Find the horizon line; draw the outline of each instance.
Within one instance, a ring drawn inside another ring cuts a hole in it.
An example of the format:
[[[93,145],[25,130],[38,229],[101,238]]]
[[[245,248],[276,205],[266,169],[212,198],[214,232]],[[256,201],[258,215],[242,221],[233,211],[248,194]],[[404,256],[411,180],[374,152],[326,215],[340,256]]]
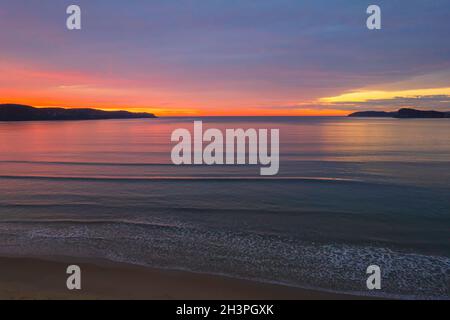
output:
[[[34,105],[33,103],[11,102],[1,102],[0,105],[19,105],[31,107],[39,109],[52,108],[75,109],[91,109],[105,111],[124,111],[134,113],[150,113],[160,118],[203,117],[345,117],[352,113],[358,111],[340,110],[311,110],[313,109],[298,110],[289,114],[285,112],[267,112],[268,110],[264,109],[259,113],[244,113],[240,114],[232,112],[228,114],[222,110],[217,111],[212,113],[208,112],[202,113],[202,111],[198,109],[187,109],[183,110],[178,108],[172,113],[170,109],[143,107],[127,107],[123,108],[111,107],[113,108],[92,106],[86,107],[79,107],[55,105]]]

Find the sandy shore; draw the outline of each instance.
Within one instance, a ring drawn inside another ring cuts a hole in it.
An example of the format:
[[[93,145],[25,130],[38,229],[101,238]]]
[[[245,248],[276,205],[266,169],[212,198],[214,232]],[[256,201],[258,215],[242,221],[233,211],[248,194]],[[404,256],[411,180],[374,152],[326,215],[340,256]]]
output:
[[[71,264],[78,264],[82,270],[82,291],[68,291],[66,287],[66,269],[69,263],[25,258],[0,258],[0,299],[159,299],[185,299],[189,300],[198,299],[285,299],[289,300],[306,299],[356,299],[357,297],[306,290],[278,285],[267,284],[218,276],[176,271],[161,270],[104,262],[91,262],[71,261]]]

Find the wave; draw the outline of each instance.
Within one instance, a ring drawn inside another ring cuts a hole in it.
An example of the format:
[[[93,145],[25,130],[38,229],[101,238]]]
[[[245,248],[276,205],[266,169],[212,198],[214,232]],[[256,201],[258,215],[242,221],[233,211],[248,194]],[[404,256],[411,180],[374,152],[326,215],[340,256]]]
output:
[[[305,242],[288,237],[267,235],[254,232],[236,232],[228,230],[210,230],[187,225],[154,221],[135,221],[119,220],[122,224],[111,227],[110,222],[102,219],[93,220],[89,223],[75,219],[60,219],[60,225],[49,226],[44,220],[29,226],[25,224],[14,226],[10,224],[0,223],[7,232],[0,233],[0,239],[5,245],[0,248],[0,253],[18,256],[57,256],[104,259],[116,262],[139,265],[147,267],[222,275],[231,277],[317,290],[362,295],[408,299],[448,299],[449,295],[450,258],[446,257],[403,252],[379,246]],[[382,291],[372,292],[365,291],[366,267],[374,263],[382,267]],[[143,224],[152,228],[140,228]]]
[[[171,163],[128,163],[106,162],[78,162],[68,161],[70,162],[64,161],[31,161],[19,160],[21,161],[15,160],[2,160],[0,163],[11,164],[29,164],[52,165],[56,165],[79,166],[135,166],[140,167],[163,166],[177,166]],[[200,166],[198,165],[185,165],[188,166]]]
[[[169,162],[152,162],[148,163],[136,162],[123,163],[119,162],[94,162],[72,161],[43,161],[21,160],[0,160],[0,164],[28,164],[51,165],[83,166],[101,166],[146,167],[159,166],[180,167]],[[412,159],[408,160],[391,160],[387,161],[381,160],[371,160],[370,164],[387,164],[410,165],[448,165],[450,162],[449,160],[429,160],[419,161]],[[363,164],[367,164],[367,161],[358,161],[356,160],[352,161],[335,159],[333,160],[322,159],[320,160],[316,159],[312,160],[299,159],[297,160],[290,160],[284,162],[293,164],[302,163],[313,163],[315,164],[320,163],[341,164],[345,163],[358,165]],[[210,167],[209,165],[203,164],[186,164],[182,167]],[[294,153],[292,154],[286,153],[282,156],[295,156],[299,154]],[[247,167],[250,165],[245,165],[235,164],[234,167]]]
[[[314,177],[292,176],[276,176],[272,177],[266,176],[157,176],[135,177],[98,176],[91,176],[87,177],[81,176],[55,176],[21,175],[0,175],[0,179],[28,180],[56,180],[95,181],[122,181],[126,182],[153,181],[237,181],[235,182],[244,181],[282,181],[315,182],[330,182],[353,183],[369,183],[359,179],[331,177]]]
[[[25,225],[29,224],[38,225],[44,225],[49,226],[57,224],[78,225],[91,225],[112,224],[116,224],[125,226],[129,225],[130,226],[156,227],[167,228],[173,228],[186,227],[187,224],[176,223],[158,222],[152,222],[139,220],[121,219],[55,219],[40,219],[38,220],[12,220],[14,219],[6,220],[0,220],[0,225],[5,224],[16,224]]]

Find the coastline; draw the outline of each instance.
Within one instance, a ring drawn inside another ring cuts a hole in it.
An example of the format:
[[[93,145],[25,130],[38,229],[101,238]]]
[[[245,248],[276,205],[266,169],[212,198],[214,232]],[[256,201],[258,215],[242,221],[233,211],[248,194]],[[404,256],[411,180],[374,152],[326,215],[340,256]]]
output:
[[[97,261],[78,259],[74,259],[69,263],[63,261],[67,259],[51,259],[0,257],[0,300],[54,300],[63,299],[76,300],[80,299],[97,300],[223,300],[337,300],[371,299],[373,298],[317,291],[279,285],[206,274],[200,274],[184,271],[175,271],[143,267],[106,261]],[[69,291],[66,287],[66,268],[71,264],[76,264],[80,266],[82,271],[82,291]]]

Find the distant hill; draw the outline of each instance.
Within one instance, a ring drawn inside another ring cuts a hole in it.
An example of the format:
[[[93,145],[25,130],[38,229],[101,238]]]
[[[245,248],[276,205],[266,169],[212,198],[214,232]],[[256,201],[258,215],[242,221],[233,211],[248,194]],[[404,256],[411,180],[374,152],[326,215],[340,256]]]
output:
[[[356,112],[349,115],[349,117],[395,117],[393,116],[397,113],[395,112],[376,111],[362,111],[360,112]]]
[[[402,118],[450,118],[450,112],[427,111],[405,108],[404,108],[394,112],[374,111],[370,111],[356,112],[349,115],[349,117],[379,117]]]
[[[156,118],[155,114],[147,113],[133,113],[125,111],[105,111],[94,109],[75,109],[53,108],[35,108],[27,105],[7,104],[0,104],[0,121],[36,121],[43,120],[47,121],[70,120],[89,120],[112,119],[127,119],[150,118]]]

